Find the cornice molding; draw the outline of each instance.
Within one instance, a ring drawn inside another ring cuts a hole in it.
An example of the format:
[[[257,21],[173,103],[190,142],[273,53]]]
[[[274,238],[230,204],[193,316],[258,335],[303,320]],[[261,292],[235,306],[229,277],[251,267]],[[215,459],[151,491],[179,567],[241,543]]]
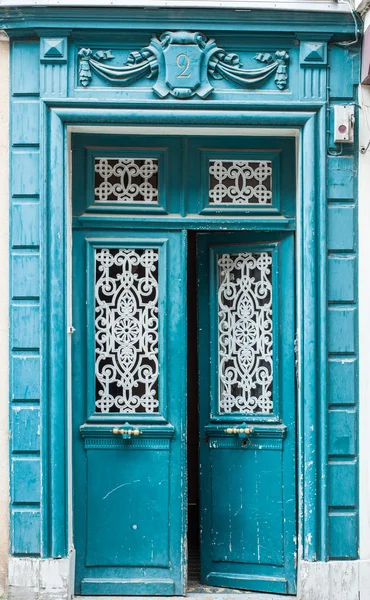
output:
[[[238,33],[251,32],[279,35],[290,34],[308,34],[316,32],[321,35],[333,36],[339,39],[344,39],[353,34],[353,19],[350,13],[335,13],[273,10],[242,10],[198,8],[191,9],[163,8],[156,9],[144,8],[107,8],[37,7],[15,8],[4,7],[0,6],[0,26],[12,35],[23,35],[37,32],[41,28],[89,31],[89,35],[96,32],[96,23],[99,23],[99,34],[103,28],[110,31],[131,30],[135,27],[153,33],[153,27],[164,30],[168,29],[170,23],[172,29],[194,29],[194,25],[204,31],[216,30],[235,34],[237,24]]]
[[[154,7],[195,8],[204,8],[212,9],[216,8],[229,9],[244,9],[248,10],[252,9],[300,11],[325,12],[348,12],[350,9],[346,2],[339,2],[336,0],[278,0],[278,7],[276,0],[261,0],[257,1],[253,0],[94,0],[93,6],[98,7]],[[61,7],[74,7],[83,6],[84,8],[89,7],[87,2],[82,0],[25,0],[21,1],[13,0],[0,0],[0,6],[9,7],[31,7],[36,6]]]

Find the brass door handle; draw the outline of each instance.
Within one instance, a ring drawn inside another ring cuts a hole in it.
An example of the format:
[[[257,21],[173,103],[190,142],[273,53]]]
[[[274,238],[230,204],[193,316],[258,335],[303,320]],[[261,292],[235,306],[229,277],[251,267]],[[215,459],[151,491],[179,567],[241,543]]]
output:
[[[229,427],[224,430],[225,433],[230,434],[248,434],[246,435],[253,433],[253,429],[248,427],[243,428],[233,427],[234,428]]]
[[[114,428],[111,432],[115,435],[122,435],[125,439],[129,439],[132,435],[135,436],[139,436],[143,432],[136,428],[132,429],[128,429]]]

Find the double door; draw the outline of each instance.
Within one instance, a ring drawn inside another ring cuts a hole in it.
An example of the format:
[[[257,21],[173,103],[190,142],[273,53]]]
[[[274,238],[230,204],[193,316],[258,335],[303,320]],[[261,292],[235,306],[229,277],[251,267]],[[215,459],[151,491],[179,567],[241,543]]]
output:
[[[76,333],[72,336],[73,536],[76,552],[76,595],[182,595],[191,590],[239,589],[287,593],[295,591],[296,511],[295,450],[294,302],[295,140],[288,138],[249,138],[239,135],[149,135],[142,131],[134,135],[72,134],[73,237],[72,242],[72,321]]]
[[[187,592],[187,537],[195,511],[188,512],[187,483],[193,474],[187,472],[187,438],[196,444],[195,455],[199,456],[199,497],[200,581],[203,585],[283,593],[294,592],[296,517],[295,472],[293,233],[198,233],[196,241],[196,289],[189,288],[194,280],[188,276],[187,232],[155,229],[127,231],[83,228],[74,231],[73,250],[74,291],[73,304],[75,331],[73,343],[73,451],[74,537],[76,549],[76,593],[90,595],[181,595]],[[187,418],[187,389],[195,390],[193,378],[197,377],[199,423]],[[187,372],[188,354],[197,354],[198,373]],[[192,293],[197,299],[197,315],[187,311],[187,299]],[[187,336],[188,327],[198,335]],[[199,432],[194,442],[193,427]]]

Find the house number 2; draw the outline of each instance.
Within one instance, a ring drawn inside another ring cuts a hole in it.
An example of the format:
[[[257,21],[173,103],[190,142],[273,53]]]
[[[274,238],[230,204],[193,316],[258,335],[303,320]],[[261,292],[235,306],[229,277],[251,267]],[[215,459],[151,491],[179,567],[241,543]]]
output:
[[[182,53],[177,56],[176,61],[177,66],[181,69],[183,69],[181,73],[177,75],[177,78],[187,78],[191,76],[191,72],[187,72],[189,71],[190,63],[190,59],[186,54]]]

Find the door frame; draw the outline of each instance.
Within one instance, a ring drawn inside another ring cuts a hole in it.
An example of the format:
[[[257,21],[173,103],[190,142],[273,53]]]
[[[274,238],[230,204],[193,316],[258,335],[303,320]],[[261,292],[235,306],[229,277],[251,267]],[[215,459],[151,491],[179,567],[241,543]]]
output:
[[[297,449],[299,558],[308,561],[327,560],[327,414],[327,342],[326,241],[327,237],[326,180],[326,107],[321,104],[306,106],[299,104],[266,107],[262,110],[235,103],[232,110],[224,110],[218,102],[201,106],[178,102],[175,111],[165,108],[165,101],[145,102],[146,109],[128,101],[122,109],[111,108],[108,103],[98,103],[92,108],[79,107],[74,100],[42,100],[43,126],[42,154],[40,158],[41,208],[44,220],[42,235],[46,252],[41,256],[46,293],[42,300],[41,314],[44,322],[42,364],[44,392],[50,403],[42,410],[42,425],[47,435],[43,436],[42,457],[42,513],[42,555],[53,557],[67,556],[73,548],[73,537],[71,513],[71,428],[69,360],[71,326],[70,243],[71,229],[70,156],[69,143],[71,131],[79,131],[107,133],[107,127],[113,133],[123,127],[156,127],[163,131],[167,127],[180,127],[188,133],[195,128],[207,128],[217,135],[222,127],[229,127],[228,136],[247,129],[250,135],[292,135],[292,130],[297,132],[299,150],[297,192],[297,252],[296,261],[298,348]],[[279,229],[285,219],[279,218]]]

